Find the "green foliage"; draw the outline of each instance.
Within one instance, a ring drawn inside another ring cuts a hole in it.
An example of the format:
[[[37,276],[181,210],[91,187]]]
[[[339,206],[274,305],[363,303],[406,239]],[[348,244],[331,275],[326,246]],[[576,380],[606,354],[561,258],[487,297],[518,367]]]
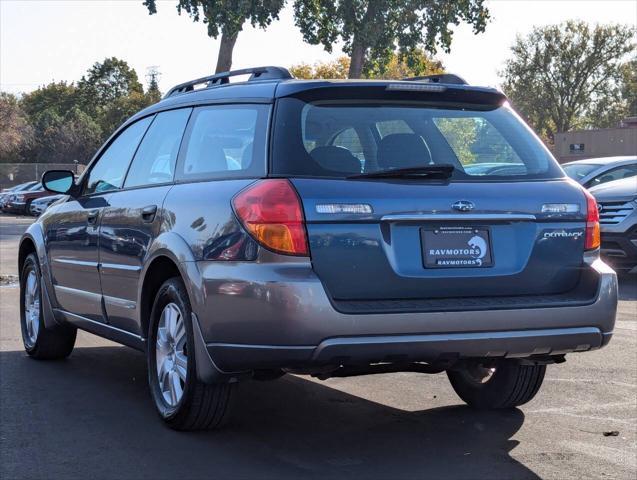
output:
[[[470,164],[475,161],[475,157],[470,148],[476,140],[478,134],[474,119],[466,118],[444,118],[436,120],[436,125],[451,147],[462,164]]]
[[[625,63],[622,68],[622,96],[625,103],[628,115],[633,116],[637,116],[637,54],[630,61]]]
[[[20,103],[22,108],[33,122],[40,113],[50,109],[58,114],[62,114],[70,110],[78,103],[79,99],[77,88],[73,84],[69,84],[65,82],[58,82],[39,87],[37,90],[23,95]]]
[[[207,25],[209,37],[217,38],[222,33],[235,34],[241,31],[244,23],[249,20],[253,27],[267,28],[273,20],[278,19],[278,15],[286,0],[177,0],[177,8],[179,15],[184,10],[195,22],[202,21]],[[157,12],[157,0],[144,0],[143,4],[148,8],[150,15]]]
[[[441,62],[433,59],[422,50],[418,50],[416,60],[411,67],[404,57],[397,53],[391,54],[389,60],[382,65],[370,62],[364,74],[365,79],[394,79],[443,73],[444,69]],[[324,62],[318,62],[312,65],[305,63],[294,65],[288,70],[297,78],[302,79],[347,79],[350,67],[350,59],[346,56],[341,56],[335,60]]]
[[[93,110],[99,113],[100,110],[109,108],[112,103],[119,98],[123,97],[136,93],[143,93],[143,88],[138,79],[137,73],[123,60],[112,57],[106,59],[102,62],[96,62],[80,80],[77,87],[82,101],[84,110],[89,111]]]
[[[448,52],[452,41],[452,26],[464,22],[471,24],[476,33],[484,31],[489,15],[483,0],[459,0],[451,2],[447,0],[294,0],[295,21],[307,43],[324,46],[326,51],[331,52],[335,43],[341,39],[343,43],[343,50],[351,56],[349,78],[360,78],[365,70],[370,68],[369,63],[382,73],[393,53],[398,50],[411,68],[415,66],[421,49],[434,54],[439,47]]]
[[[8,93],[0,92],[0,162],[16,162],[20,160],[22,152],[29,146],[33,138],[32,128],[28,122],[28,118],[16,96]]]
[[[222,35],[216,70],[217,72],[229,70],[232,64],[232,54],[237,37],[247,20],[254,27],[266,28],[275,20],[279,19],[279,13],[285,4],[285,0],[177,0],[177,9],[179,14],[186,12],[194,22],[202,21],[207,27],[208,35],[215,39]],[[147,7],[151,15],[157,13],[157,0],[144,0],[143,4]]]
[[[380,61],[372,60],[367,63],[364,70],[364,78],[389,79],[400,79],[410,77],[438,74],[444,73],[444,68],[442,62],[434,59],[422,49],[416,48],[409,57],[399,54],[391,52],[390,57],[384,58]]]
[[[622,98],[622,84],[631,77],[631,70],[626,73],[625,56],[635,50],[634,36],[635,28],[618,25],[599,25],[592,27],[583,22],[570,21],[561,24],[534,28],[526,37],[519,37],[511,48],[512,58],[507,61],[503,75],[505,80],[503,87],[515,106],[544,138],[552,141],[554,134],[576,128],[601,127],[614,125],[627,113],[631,92],[634,100],[634,63],[632,70],[633,83],[625,87],[624,98]]]
[[[289,68],[290,73],[295,77],[299,79],[346,79],[348,74],[350,63],[349,57],[342,56],[335,60],[324,62],[317,62],[312,65],[305,63],[294,65]]]
[[[46,163],[69,163],[75,159],[82,163],[87,163],[100,145],[102,131],[98,124],[88,115],[76,107],[62,116],[50,110],[41,113],[36,128],[38,141],[34,146],[30,156],[31,161]]]
[[[136,72],[124,61],[113,57],[94,64],[77,84],[62,82],[45,85],[32,92],[23,95],[21,99],[5,93],[0,93],[0,162],[41,162],[48,163],[77,161],[87,163],[101,143],[122,123],[130,116],[162,98],[155,78],[150,83],[149,90],[145,94]]]

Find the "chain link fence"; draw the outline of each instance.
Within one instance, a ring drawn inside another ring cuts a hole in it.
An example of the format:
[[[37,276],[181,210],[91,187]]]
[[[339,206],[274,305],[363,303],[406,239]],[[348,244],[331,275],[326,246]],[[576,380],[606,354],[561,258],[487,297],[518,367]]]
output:
[[[83,172],[85,165],[77,163],[0,163],[0,189],[6,188],[29,181],[40,180],[43,173],[47,170],[57,169],[70,170],[78,174]]]

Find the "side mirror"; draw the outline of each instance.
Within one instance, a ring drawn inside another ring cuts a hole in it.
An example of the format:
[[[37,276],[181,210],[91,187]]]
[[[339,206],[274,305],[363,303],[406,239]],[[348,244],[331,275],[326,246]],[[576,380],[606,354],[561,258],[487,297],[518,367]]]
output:
[[[74,173],[66,170],[49,170],[44,173],[42,177],[42,184],[45,189],[53,193],[66,194],[71,193],[72,188],[74,185]]]

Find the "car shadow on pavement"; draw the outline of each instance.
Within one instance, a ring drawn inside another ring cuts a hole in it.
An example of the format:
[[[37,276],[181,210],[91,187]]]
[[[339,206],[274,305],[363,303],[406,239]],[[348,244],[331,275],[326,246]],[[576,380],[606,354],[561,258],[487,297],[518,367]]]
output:
[[[359,478],[496,478],[537,479],[537,475],[511,457],[510,452],[518,443],[511,438],[523,424],[524,416],[520,410],[504,412],[476,412],[462,405],[412,412],[396,409],[336,390],[326,385],[290,375],[273,382],[248,382],[239,385],[232,421],[224,430],[215,432],[185,433],[174,432],[163,426],[152,406],[146,383],[146,370],[143,354],[121,347],[96,348],[77,348],[68,360],[57,362],[40,362],[27,358],[23,352],[0,352],[0,436],[2,443],[0,458],[0,478],[153,478]]]

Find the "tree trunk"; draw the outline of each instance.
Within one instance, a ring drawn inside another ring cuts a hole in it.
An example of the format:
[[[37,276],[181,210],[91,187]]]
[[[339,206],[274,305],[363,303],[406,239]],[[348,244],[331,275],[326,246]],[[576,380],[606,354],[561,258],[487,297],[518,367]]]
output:
[[[366,59],[366,55],[368,47],[372,46],[374,41],[378,39],[378,30],[383,27],[378,23],[377,15],[381,2],[378,0],[369,0],[365,13],[361,21],[357,26],[352,42],[351,60],[348,78],[353,79],[361,78]]]
[[[215,73],[230,71],[232,64],[232,60],[233,50],[238,36],[238,32],[229,35],[225,30],[222,34],[216,69]]]
[[[348,78],[353,79],[357,79],[362,77],[362,73],[365,59],[365,54],[366,48],[354,37],[352,48],[350,67],[349,69]]]

